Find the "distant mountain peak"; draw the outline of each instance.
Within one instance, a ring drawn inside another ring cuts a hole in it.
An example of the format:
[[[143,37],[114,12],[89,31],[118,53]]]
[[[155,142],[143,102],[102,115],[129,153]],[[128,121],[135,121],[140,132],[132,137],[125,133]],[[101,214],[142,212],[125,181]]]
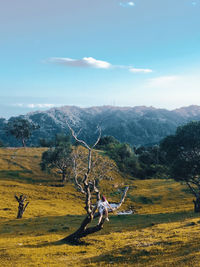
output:
[[[55,107],[45,111],[38,111],[29,113],[23,116],[41,126],[38,130],[34,131],[29,143],[31,145],[38,145],[41,138],[49,139],[53,139],[58,132],[69,133],[66,121],[67,123],[68,121],[77,133],[81,129],[80,137],[89,143],[92,143],[96,138],[96,128],[98,124],[102,129],[102,135],[109,135],[113,136],[121,142],[125,142],[134,145],[143,145],[159,143],[165,136],[175,133],[177,127],[186,123],[192,120],[200,120],[200,106],[195,105],[179,108],[174,110],[160,109],[153,107],[142,106],[128,107],[123,107],[111,106],[106,106],[84,107],[70,106]],[[17,143],[15,139],[6,135],[5,131],[3,131],[6,121],[0,119],[0,140],[1,140],[11,146],[15,146]]]
[[[191,106],[182,107],[174,110],[174,112],[175,112],[185,117],[198,116],[200,113],[200,106],[196,105],[189,105]]]

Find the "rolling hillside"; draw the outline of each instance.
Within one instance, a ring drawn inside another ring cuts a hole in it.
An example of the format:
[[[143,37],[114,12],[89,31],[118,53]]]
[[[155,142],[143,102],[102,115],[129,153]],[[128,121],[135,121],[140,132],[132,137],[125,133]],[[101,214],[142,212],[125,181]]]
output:
[[[191,266],[199,266],[200,255],[199,250],[199,227],[200,223],[199,214],[193,214],[192,198],[185,187],[171,180],[130,180],[117,174],[114,179],[101,184],[101,189],[111,203],[119,200],[120,194],[119,189],[128,184],[130,188],[122,210],[136,209],[136,213],[132,215],[110,215],[110,221],[106,223],[104,229],[98,233],[85,238],[86,243],[80,246],[72,246],[59,241],[78,227],[85,213],[84,208],[83,197],[74,189],[73,184],[68,183],[63,187],[59,187],[59,176],[41,172],[39,168],[40,157],[44,149],[38,148],[28,148],[26,149],[0,149],[0,208],[1,212],[0,219],[0,266],[7,266],[99,266]],[[22,220],[16,220],[17,204],[14,198],[15,193],[25,193],[30,202]]]

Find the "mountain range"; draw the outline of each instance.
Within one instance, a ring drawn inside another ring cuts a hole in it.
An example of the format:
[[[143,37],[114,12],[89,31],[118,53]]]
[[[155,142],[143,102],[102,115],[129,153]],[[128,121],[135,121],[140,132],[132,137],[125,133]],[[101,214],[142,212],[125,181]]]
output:
[[[38,111],[26,114],[21,116],[39,125],[41,127],[34,131],[27,145],[39,145],[39,140],[43,138],[49,140],[53,139],[57,133],[69,133],[66,121],[68,122],[75,131],[79,133],[79,137],[89,143],[94,142],[98,135],[97,126],[101,128],[103,137],[105,135],[111,135],[121,142],[125,142],[135,146],[157,144],[166,136],[175,133],[177,127],[193,120],[200,120],[200,106],[193,106],[184,107],[170,111],[165,109],[159,109],[152,107],[141,106],[131,107],[124,107],[106,106],[83,108],[72,106],[65,106],[57,108],[52,108],[46,111]],[[7,121],[1,117],[0,122],[0,138],[6,145],[13,146],[19,145],[19,142],[13,137],[5,133],[4,129]]]

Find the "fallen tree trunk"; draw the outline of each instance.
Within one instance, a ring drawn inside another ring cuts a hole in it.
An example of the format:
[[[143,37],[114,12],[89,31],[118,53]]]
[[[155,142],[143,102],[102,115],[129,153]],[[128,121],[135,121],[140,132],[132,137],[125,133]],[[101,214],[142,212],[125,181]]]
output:
[[[94,233],[99,231],[103,229],[103,226],[105,222],[105,218],[102,219],[100,223],[95,226],[91,227],[88,227],[88,226],[94,219],[99,217],[100,216],[99,212],[95,212],[97,207],[98,206],[95,206],[92,212],[86,216],[81,225],[76,231],[63,239],[62,241],[69,243],[75,244],[80,242],[80,239]],[[126,187],[124,191],[121,199],[119,203],[115,204],[110,204],[114,211],[120,208],[124,201],[128,190],[128,187]],[[108,209],[109,214],[111,210],[112,209]]]

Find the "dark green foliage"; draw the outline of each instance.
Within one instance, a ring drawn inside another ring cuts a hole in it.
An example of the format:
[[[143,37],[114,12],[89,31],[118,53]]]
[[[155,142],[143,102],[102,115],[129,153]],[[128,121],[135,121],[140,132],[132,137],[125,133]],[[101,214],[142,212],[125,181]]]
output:
[[[42,170],[46,170],[57,169],[62,175],[62,179],[63,183],[66,179],[66,174],[70,171],[72,164],[72,157],[71,155],[72,151],[72,147],[69,136],[59,135],[56,138],[55,143],[55,147],[50,148],[42,154],[42,158],[41,163],[40,165]]]
[[[39,143],[40,147],[52,147],[54,143],[53,140],[49,140],[44,138],[40,138]]]
[[[138,156],[140,162],[146,164],[151,165],[156,165],[165,163],[165,156],[163,152],[160,149],[159,145],[153,145],[155,146],[150,146],[146,147],[142,146],[136,149],[135,148],[135,152]]]
[[[178,181],[184,181],[188,186],[191,192],[195,195],[197,203],[199,206],[198,212],[200,212],[200,122],[191,122],[187,124],[178,128],[175,134],[167,137],[161,142],[161,149],[166,153],[166,157],[168,161],[168,164],[170,167],[171,174],[174,179]]]
[[[13,118],[9,120],[6,127],[6,131],[12,135],[17,139],[21,140],[23,147],[27,146],[26,145],[26,140],[29,139],[33,131],[39,128],[39,126],[37,126],[33,123],[25,119],[19,117],[17,118]]]
[[[150,165],[139,162],[140,166],[140,170],[138,174],[138,178],[143,179],[149,179],[154,178],[163,179],[168,178],[169,174],[168,175],[168,170],[167,166],[163,165],[159,165],[150,164]]]
[[[120,144],[120,142],[112,136],[105,136],[101,137],[96,147],[98,149],[105,150],[109,150],[109,148],[114,146],[118,144]]]
[[[69,135],[65,135],[64,133],[58,133],[56,136],[55,141],[55,145],[56,147],[60,146],[64,146],[68,145],[66,146],[71,146],[71,140]]]
[[[111,136],[106,136],[101,138],[97,147],[99,149],[106,151],[106,154],[116,162],[120,170],[121,171],[130,174],[134,176],[138,176],[137,175],[139,168],[138,160],[133,150],[129,144],[121,143]]]
[[[164,178],[168,177],[168,168],[164,165],[165,163],[165,154],[162,150],[161,152],[159,145],[155,145],[153,146],[146,147],[142,146],[140,147],[135,149],[135,152],[138,157],[138,159],[141,169],[139,175],[140,179],[155,178]]]
[[[64,134],[65,133],[60,133],[56,134],[54,139],[49,139],[41,138],[40,141],[40,146],[43,147],[54,147],[58,146],[62,144],[64,145],[66,143],[71,142],[70,138],[69,136]]]
[[[135,163],[133,157],[134,159],[134,154],[129,145],[127,144],[117,144],[113,145],[109,145],[110,150],[107,150],[107,154],[116,162],[119,168],[122,172],[130,172],[131,163]]]
[[[147,147],[142,146],[138,148],[132,148],[129,144],[121,143],[112,136],[105,136],[101,138],[97,148],[106,151],[106,154],[116,162],[118,166],[121,171],[131,175],[132,176],[142,179],[157,178],[165,178],[167,175],[167,171],[168,171],[167,167],[163,165],[165,161],[164,153],[160,150],[158,145]]]
[[[0,147],[4,147],[4,145],[2,141],[0,139]]]
[[[175,135],[167,136],[161,143],[161,148],[166,154],[167,161],[171,168],[171,173],[174,177],[177,180],[190,181],[195,179],[195,177],[199,180],[200,172],[200,122],[192,122],[178,128]]]

